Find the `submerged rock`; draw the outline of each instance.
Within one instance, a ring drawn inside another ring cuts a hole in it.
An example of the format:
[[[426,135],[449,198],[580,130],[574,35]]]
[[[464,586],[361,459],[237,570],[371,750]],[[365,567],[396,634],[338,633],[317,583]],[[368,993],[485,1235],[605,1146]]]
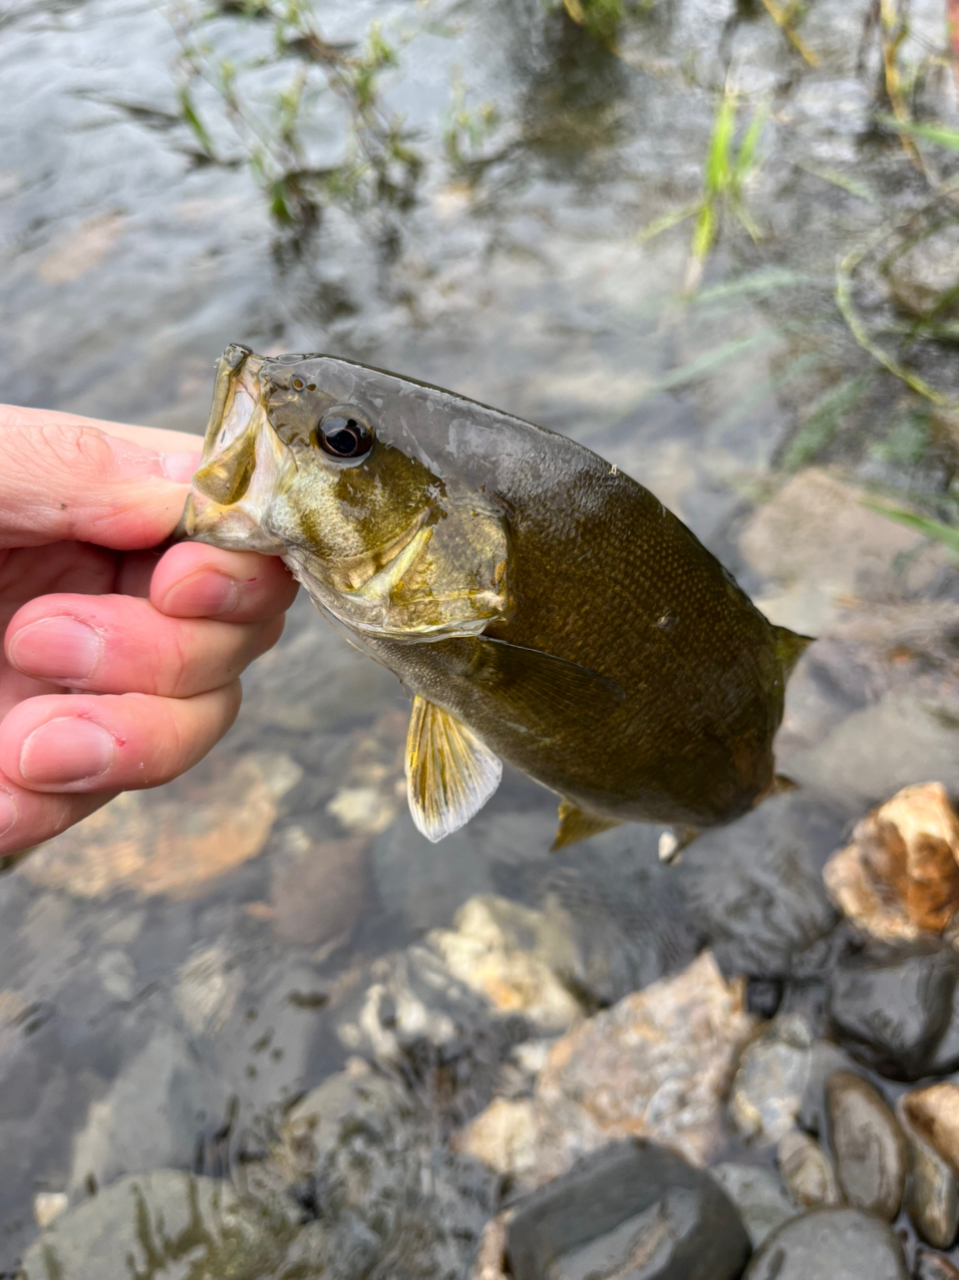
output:
[[[800,1014],[787,1014],[776,1019],[745,1049],[735,1076],[730,1103],[730,1115],[739,1134],[746,1139],[764,1144],[774,1145],[793,1127],[809,1078],[812,1038],[808,1023]]]
[[[917,1250],[913,1274],[913,1280],[959,1280],[959,1269],[939,1254],[934,1254],[924,1249]]]
[[[933,782],[906,788],[862,819],[856,826],[851,843],[834,855],[822,873],[831,897],[843,914],[872,936],[881,940],[913,939],[925,931],[941,933],[959,906],[959,821],[941,784]]]
[[[933,1148],[955,1173],[959,1176],[959,1085],[950,1081],[943,1081],[924,1088],[913,1090],[903,1095],[900,1105],[904,1116],[913,1129]]]
[[[157,791],[126,792],[19,863],[16,872],[33,883],[65,891],[82,898],[101,898],[123,888],[180,899],[207,890],[211,881],[259,854],[269,837],[281,798],[299,782],[303,769],[287,755],[252,752],[228,765],[218,757]]]
[[[780,1173],[796,1204],[808,1208],[830,1207],[841,1203],[835,1172],[831,1159],[815,1139],[799,1130],[792,1130],[781,1139],[777,1149],[777,1159]]]
[[[828,991],[828,1011],[840,1039],[850,1052],[883,1074],[897,1079],[914,1080],[928,1073],[937,1060],[936,1051],[949,1023],[959,961],[953,949],[937,944],[916,943],[875,954],[867,953],[840,962],[831,974]]]
[[[909,1217],[921,1239],[937,1248],[946,1249],[951,1247],[959,1230],[959,1183],[948,1164],[908,1121],[901,1096],[897,1108],[897,1113],[907,1144],[910,1170],[906,1206]]]
[[[666,1280],[677,1275],[705,1280],[736,1280],[750,1253],[749,1239],[732,1202],[713,1178],[688,1164],[672,1151],[642,1140],[611,1145],[581,1160],[561,1177],[517,1203],[507,1229],[507,1252],[514,1280],[582,1280],[621,1277],[625,1280]]]
[[[181,1276],[182,1258],[190,1253],[196,1280],[214,1280],[246,1250],[251,1261],[268,1266],[268,1255],[254,1245],[254,1228],[244,1214],[230,1185],[214,1179],[195,1177],[180,1171],[160,1169],[148,1174],[124,1178],[58,1216],[27,1251],[22,1264],[27,1280],[106,1280],[134,1273],[169,1280]],[[244,1280],[253,1280],[255,1272],[244,1268],[231,1273]],[[285,1250],[280,1243],[275,1260],[281,1260]]]
[[[426,939],[455,977],[485,997],[496,1011],[522,1015],[542,1033],[565,1031],[585,1012],[569,988],[582,969],[582,958],[573,936],[572,922],[559,906],[548,912],[538,911],[500,897],[480,896],[470,899],[456,914],[452,930],[433,930]]]
[[[861,1077],[851,1072],[837,1071],[828,1079],[826,1087],[831,1145],[835,1154],[837,1181],[847,1203],[892,1222],[897,1215],[902,1201],[907,1168],[905,1139],[894,1116],[877,1090]]]
[[[758,1248],[772,1232],[786,1221],[796,1216],[800,1210],[783,1188],[778,1177],[770,1169],[735,1163],[721,1163],[710,1167],[709,1173],[723,1188],[737,1208],[754,1248]]]
[[[865,1280],[910,1280],[900,1243],[887,1224],[854,1208],[819,1209],[794,1219],[773,1233],[752,1260],[742,1280]]]
[[[629,996],[576,1027],[552,1046],[531,1098],[497,1103],[474,1119],[460,1134],[460,1147],[528,1186],[539,1185],[560,1174],[580,1155],[616,1138],[643,1136],[667,1143],[695,1164],[705,1164],[722,1143],[723,1104],[739,1052],[754,1032],[755,1020],[744,1010],[744,982],[724,980],[709,952],[704,952],[686,970]]]
[[[835,846],[840,829],[802,795],[785,795],[771,799],[729,827],[706,832],[691,845],[677,871],[689,911],[706,938],[724,972],[771,977],[787,977],[802,969],[806,954],[836,923],[836,914],[826,894],[820,871],[823,859]]]

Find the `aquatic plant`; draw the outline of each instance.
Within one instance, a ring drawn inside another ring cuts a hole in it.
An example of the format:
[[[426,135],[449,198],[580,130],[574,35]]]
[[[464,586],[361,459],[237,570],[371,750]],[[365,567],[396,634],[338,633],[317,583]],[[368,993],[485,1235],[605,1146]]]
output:
[[[759,169],[757,149],[766,121],[766,111],[762,107],[755,111],[737,150],[735,143],[739,93],[727,83],[718,101],[712,132],[704,162],[702,195],[698,200],[665,214],[640,232],[640,241],[644,241],[693,216],[696,220],[690,246],[690,256],[684,287],[686,292],[692,292],[699,284],[703,268],[715,245],[725,212],[731,214],[755,240],[760,238],[760,230],[747,202],[746,188],[749,180]]]
[[[271,214],[279,224],[302,230],[315,223],[324,205],[333,201],[403,205],[412,200],[423,162],[400,118],[384,109],[379,89],[380,77],[398,66],[399,54],[376,23],[372,23],[361,46],[331,44],[323,38],[310,0],[243,0],[238,4],[223,2],[217,10],[198,10],[186,0],[168,13],[180,44],[178,105],[181,118],[193,137],[199,161],[232,165],[245,160],[268,200]],[[310,160],[310,135],[319,98],[332,94],[345,109],[346,123],[342,160],[322,167]],[[219,56],[216,41],[205,34],[211,23],[227,18],[237,23],[250,54],[240,62]],[[217,140],[220,135],[198,103],[201,87],[219,103],[218,122],[226,122],[232,134],[231,146]]]

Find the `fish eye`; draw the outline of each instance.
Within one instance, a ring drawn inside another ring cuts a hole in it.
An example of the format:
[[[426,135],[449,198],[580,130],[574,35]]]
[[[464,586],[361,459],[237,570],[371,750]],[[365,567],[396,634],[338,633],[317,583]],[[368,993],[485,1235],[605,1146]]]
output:
[[[355,461],[363,459],[370,453],[374,441],[372,432],[366,422],[353,410],[343,407],[335,407],[327,412],[321,419],[316,432],[316,442],[323,451],[334,459]]]

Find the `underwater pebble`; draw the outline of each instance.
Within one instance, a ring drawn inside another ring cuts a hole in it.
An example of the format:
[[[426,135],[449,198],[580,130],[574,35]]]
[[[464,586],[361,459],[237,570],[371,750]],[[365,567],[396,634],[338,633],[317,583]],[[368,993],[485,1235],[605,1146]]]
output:
[[[942,1256],[920,1248],[916,1255],[913,1274],[913,1280],[959,1280],[959,1269]]]
[[[877,1090],[860,1076],[848,1071],[838,1071],[829,1077],[826,1088],[830,1138],[835,1157],[836,1176],[841,1191],[849,1204],[891,1221],[898,1215],[904,1190],[907,1166],[905,1139],[895,1117]]]
[[[783,1180],[796,1203],[807,1208],[829,1207],[840,1204],[841,1200],[832,1161],[815,1139],[799,1130],[793,1130],[781,1139],[777,1149],[777,1162]]]
[[[819,1209],[794,1219],[774,1232],[752,1259],[743,1276],[743,1280],[888,1280],[909,1280],[901,1244],[887,1224],[872,1216],[850,1208]]]
[[[796,1116],[807,1085],[810,1068],[812,1037],[807,1021],[800,1014],[787,1014],[776,1019],[744,1050],[734,1081],[729,1108],[732,1121],[739,1134],[748,1140],[769,1145],[774,1144],[795,1125]]]
[[[559,1178],[516,1203],[507,1230],[507,1253],[514,1280],[587,1280],[598,1275],[628,1277],[632,1280],[659,1280],[695,1274],[701,1280],[735,1280],[749,1255],[750,1242],[735,1207],[716,1181],[668,1149],[640,1140],[613,1144],[584,1158]]]
[[[785,1191],[775,1173],[762,1167],[732,1163],[720,1163],[710,1168],[709,1173],[724,1189],[738,1210],[754,1248],[758,1248],[772,1232],[784,1222],[796,1216],[800,1211]]]
[[[959,1085],[950,1081],[943,1081],[926,1087],[910,1091],[903,1095],[900,1103],[904,1116],[915,1131],[928,1143],[959,1177]]]
[[[35,1195],[33,1204],[34,1216],[40,1228],[47,1228],[69,1205],[69,1199],[67,1195],[61,1192],[40,1192]]]
[[[903,1098],[899,1098],[897,1113],[907,1144],[910,1173],[907,1189],[906,1207],[909,1217],[921,1239],[937,1248],[947,1249],[953,1244],[959,1227],[959,1184],[954,1173],[943,1159],[917,1132],[909,1122],[903,1104]]]

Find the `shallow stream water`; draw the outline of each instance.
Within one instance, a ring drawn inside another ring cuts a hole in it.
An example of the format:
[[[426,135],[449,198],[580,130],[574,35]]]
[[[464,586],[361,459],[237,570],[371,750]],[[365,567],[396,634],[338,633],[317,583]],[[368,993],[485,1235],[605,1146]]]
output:
[[[331,207],[299,246],[275,224],[211,94],[197,98],[232,165],[197,163],[192,135],[177,113],[177,42],[169,14],[144,0],[8,1],[0,9],[0,400],[203,432],[215,355],[233,340],[262,352],[329,351],[439,384],[577,437],[647,485],[788,625],[818,630],[833,620],[816,558],[777,578],[766,559],[743,550],[741,534],[782,479],[782,463],[805,429],[799,461],[834,460],[850,479],[948,510],[954,443],[921,402],[856,344],[834,303],[836,261],[891,217],[921,206],[929,193],[893,134],[876,130],[878,53],[863,33],[866,0],[816,0],[801,29],[820,64],[806,65],[761,7],[718,0],[658,0],[627,21],[615,52],[534,0],[316,3],[327,40],[360,40],[374,18],[402,52],[381,85],[389,109],[403,114],[426,165],[411,206]],[[328,1016],[373,958],[443,924],[470,895],[493,892],[537,903],[546,891],[617,920],[633,940],[631,982],[637,987],[692,958],[701,933],[685,909],[676,874],[655,861],[658,831],[630,827],[550,859],[555,799],[514,772],[475,822],[436,848],[417,835],[406,812],[401,779],[406,700],[396,681],[334,635],[301,598],[279,646],[248,673],[239,723],[206,763],[170,788],[126,798],[0,878],[0,1268],[11,1270],[34,1235],[37,1192],[79,1196],[124,1174],[171,1166],[224,1173],[229,1145],[258,1115],[313,1086],[346,1057]],[[684,297],[691,221],[641,241],[641,229],[698,197],[718,97],[726,78],[769,114],[747,196],[761,235],[755,242],[729,212],[698,291]],[[958,780],[954,728],[915,729],[912,755],[861,785],[815,764],[816,741],[861,705],[826,682],[806,690],[785,749],[808,765],[808,795],[824,795],[823,857],[849,820],[892,786],[934,775]],[[442,139],[460,82],[472,107],[494,103],[498,119],[465,169],[450,166]],[[952,598],[951,571],[940,558],[926,570],[890,560],[884,600]],[[313,107],[312,161],[337,164],[343,147],[342,105],[332,97]],[[944,42],[940,4],[915,3],[903,60],[917,66]],[[948,123],[957,116],[950,71],[932,65],[916,92],[923,109]],[[226,13],[205,29],[216,48],[237,53],[263,34]],[[924,374],[950,395],[958,382],[947,347],[931,347],[919,356]],[[885,306],[871,278],[861,303],[881,325]],[[828,395],[855,381],[832,429]]]

